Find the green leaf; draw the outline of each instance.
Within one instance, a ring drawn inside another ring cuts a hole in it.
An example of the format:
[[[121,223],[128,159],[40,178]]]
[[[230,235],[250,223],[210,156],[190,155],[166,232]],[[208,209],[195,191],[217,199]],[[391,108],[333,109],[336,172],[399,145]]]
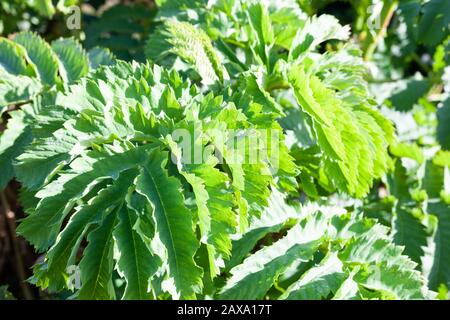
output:
[[[61,38],[52,42],[51,47],[58,57],[60,62],[59,67],[59,73],[64,81],[65,82],[70,84],[74,82],[83,76],[86,75],[89,70],[89,65],[88,58],[85,52],[82,47],[77,41],[72,38]]]
[[[437,44],[441,41],[445,34],[448,34],[449,30],[450,18],[450,8],[446,0],[431,0],[423,5],[423,15],[421,18],[419,25],[418,34],[419,38],[424,44],[428,45],[433,46]]]
[[[95,47],[91,49],[90,49],[88,53],[89,64],[91,69],[97,69],[99,66],[104,65],[112,65],[114,62],[115,58],[114,56],[108,49],[99,47]]]
[[[330,39],[347,40],[350,34],[350,30],[349,26],[344,26],[340,25],[338,20],[334,16],[328,15],[321,15],[318,17],[315,16],[307,20],[303,28],[299,29],[295,37],[292,42],[289,54],[289,60],[297,60],[301,54],[309,50],[313,50],[321,43]]]
[[[389,149],[392,154],[397,157],[402,157],[409,158],[414,160],[421,165],[424,161],[424,156],[422,151],[418,145],[416,144],[399,143],[395,143],[395,144],[390,145],[390,149]]]
[[[429,204],[428,213],[435,215],[438,219],[437,229],[433,239],[435,244],[434,256],[429,276],[429,285],[432,290],[437,290],[440,284],[445,284],[448,288],[450,285],[450,247],[450,206],[441,202],[439,203],[435,203]]]
[[[197,184],[200,180],[204,185],[206,198],[202,198],[201,194],[198,189],[199,185],[191,184],[195,193],[199,214],[199,219],[202,219],[202,211],[206,209],[203,215],[208,215],[210,222],[210,227],[202,231],[207,238],[207,247],[210,254],[210,259],[218,259],[222,258],[229,259],[232,246],[230,236],[235,230],[236,224],[234,212],[232,210],[233,204],[233,196],[226,186],[229,181],[227,176],[223,173],[209,165],[189,165],[188,170],[198,177]],[[215,262],[210,265],[212,277],[221,273],[217,263]]]
[[[6,73],[0,69],[0,114],[3,113],[2,108],[10,105],[22,103],[27,102],[32,99],[41,92],[42,88],[42,84],[35,78],[31,78],[27,76],[20,75],[16,76]]]
[[[393,223],[394,235],[394,242],[397,244],[405,247],[404,253],[410,257],[414,261],[421,264],[421,258],[424,253],[423,249],[426,245],[427,234],[424,226],[418,218],[413,215],[410,208],[406,208],[400,205],[396,210],[396,216]]]
[[[14,175],[13,161],[17,156],[23,152],[23,146],[31,141],[30,129],[24,121],[25,113],[19,110],[10,113],[11,118],[8,122],[8,126],[4,132],[0,135],[0,162],[2,165],[2,169],[0,172],[0,190],[4,188]]]
[[[302,66],[296,62],[291,68],[288,75],[290,84],[294,91],[297,100],[303,111],[311,117],[318,144],[324,154],[324,169],[329,178],[338,189],[359,197],[363,196],[368,193],[374,179],[382,176],[387,169],[388,156],[385,149],[391,140],[391,126],[387,120],[369,106],[357,108],[345,99],[340,100],[337,92],[326,87],[320,79],[312,75],[307,74]]]
[[[98,159],[92,165],[87,163],[87,168],[79,172],[76,171],[63,174],[38,192],[35,197],[42,198],[35,211],[24,219],[17,228],[17,232],[21,235],[25,236],[38,250],[44,250],[54,243],[59,232],[63,221],[76,202],[90,191],[99,182],[108,178],[116,178],[123,171],[137,166],[145,160],[146,156],[145,149],[141,147],[133,149],[129,151]]]
[[[0,38],[0,66],[4,69],[9,73],[15,75],[29,75],[30,71],[26,64],[26,52],[23,47],[6,38]]]
[[[255,246],[257,242],[270,233],[278,233],[289,219],[298,217],[297,211],[285,203],[284,195],[279,191],[274,188],[268,201],[268,206],[261,215],[261,217],[254,217],[245,233],[241,235],[241,237],[233,241],[231,258],[226,265],[227,270],[241,263],[244,258],[248,255]]]
[[[52,0],[27,0],[28,3],[38,12],[42,15],[48,18],[52,18],[56,11],[54,6],[53,5]]]
[[[88,299],[103,300],[115,299],[115,294],[112,281],[113,263],[113,232],[114,228],[117,223],[117,212],[112,212],[104,219],[101,225],[88,235],[88,244],[84,252],[83,258],[80,263],[80,273],[82,286],[76,295],[77,299],[90,300]]]
[[[430,160],[425,163],[425,171],[424,176],[422,180],[422,188],[426,190],[428,197],[431,198],[439,199],[441,192],[444,187],[444,168],[437,165]]]
[[[390,193],[398,199],[398,201],[394,208],[394,218],[392,222],[393,236],[394,242],[398,245],[405,246],[405,254],[409,256],[412,260],[421,265],[421,258],[424,253],[424,248],[427,244],[427,233],[422,222],[418,217],[413,215],[413,210],[416,209],[417,204],[413,201],[409,192],[408,176],[406,170],[399,159],[395,163],[395,169],[393,173],[388,176],[388,184]]]
[[[54,86],[58,81],[58,59],[48,43],[45,42],[41,37],[34,33],[30,32],[22,32],[14,37],[14,41],[24,47],[29,58],[29,62],[33,64],[38,72],[41,80],[45,85]]]
[[[394,245],[383,235],[387,230],[377,225],[366,232],[349,243],[347,245],[344,251],[340,254],[340,258],[350,264],[354,265],[359,264],[361,268],[355,275],[354,280],[369,290],[376,290],[381,298],[400,299],[423,299],[429,297],[429,292],[425,286],[425,282],[420,273],[415,269],[416,264],[407,257],[401,254],[403,249]],[[361,291],[362,296],[366,296],[367,292]]]
[[[117,213],[116,208],[123,207],[123,200],[128,191],[130,185],[137,175],[136,169],[122,173],[119,178],[103,189],[88,203],[79,206],[72,215],[64,229],[60,233],[56,243],[50,249],[46,255],[45,265],[38,268],[35,274],[35,283],[51,291],[61,290],[66,284],[66,274],[70,265],[74,265],[77,253],[83,236],[92,224],[98,223],[104,215],[109,214],[120,214],[124,209],[121,210]],[[121,228],[120,223],[118,228]]]
[[[438,121],[437,132],[437,138],[443,149],[448,150],[450,150],[450,129],[448,125],[450,121],[450,98],[448,98],[443,102],[443,106],[438,109],[437,114]]]
[[[264,4],[260,3],[252,3],[246,11],[252,30],[256,33],[257,37],[257,52],[261,58],[263,62],[267,65],[269,64],[268,55],[269,57],[269,51],[274,42],[274,34],[272,26],[267,8]]]
[[[31,190],[35,190],[40,187],[49,182],[49,178],[52,178],[55,173],[68,163],[71,158],[70,152],[75,146],[77,141],[74,137],[62,135],[56,140],[54,136],[50,138],[44,138],[36,140],[29,146],[23,150],[20,156],[18,156],[15,163],[16,173],[18,180]]]
[[[175,178],[169,177],[167,171],[164,167],[167,161],[167,153],[154,150],[149,156],[149,160],[144,165],[136,182],[136,187],[137,191],[146,197],[153,208],[153,213],[156,224],[156,232],[161,241],[164,245],[168,255],[169,275],[174,281],[176,290],[175,294],[179,294],[181,298],[193,298],[200,288],[202,271],[194,262],[193,257],[199,246],[192,224],[192,215],[183,203],[183,198],[179,191],[181,185]]]
[[[346,276],[343,268],[343,264],[338,258],[336,253],[331,253],[324,258],[320,263],[320,264],[308,270],[302,275],[300,279],[287,288],[285,292],[280,297],[280,299],[301,300],[318,300],[326,298],[331,294],[336,293],[338,289],[342,284]]]
[[[118,211],[119,219],[119,223],[114,233],[114,238],[117,244],[117,248],[119,253],[118,264],[117,266],[120,273],[122,273],[127,283],[122,299],[142,300],[152,298],[152,294],[150,290],[149,282],[157,270],[160,263],[160,259],[154,256],[139,234],[135,227],[138,217],[136,212],[124,206]]]
[[[241,264],[231,269],[231,276],[222,290],[220,296],[221,299],[262,299],[279,275],[286,271],[288,267],[296,261],[306,261],[310,260],[313,254],[318,248],[326,226],[326,220],[319,214],[318,216],[295,226],[289,231],[285,237],[269,246],[265,247],[249,257]]]
[[[155,35],[151,36],[146,46],[146,53],[148,57],[156,62],[160,62],[167,54],[171,53],[176,55],[185,60],[188,64],[192,65],[201,77],[204,84],[209,85],[218,80],[222,82],[224,79],[224,70],[222,64],[217,55],[209,37],[204,31],[187,22],[180,22],[173,19],[168,19]]]
[[[430,82],[426,79],[407,79],[405,80],[401,80],[396,83],[394,88],[391,93],[389,100],[396,110],[403,111],[407,111],[411,110],[418,100],[426,94],[430,88]]]

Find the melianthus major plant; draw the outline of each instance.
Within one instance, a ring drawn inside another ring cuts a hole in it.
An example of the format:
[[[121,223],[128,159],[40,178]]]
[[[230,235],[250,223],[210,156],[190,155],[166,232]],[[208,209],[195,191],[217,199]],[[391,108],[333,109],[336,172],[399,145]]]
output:
[[[0,156],[10,171],[1,175],[4,185],[14,176],[22,185],[21,198],[27,214],[16,230],[45,256],[34,268],[33,284],[52,292],[70,289],[78,299],[209,299],[417,299],[434,298],[420,267],[422,239],[411,244],[364,212],[368,208],[357,199],[372,194],[371,188],[391,170],[398,175],[399,157],[412,151],[395,141],[393,124],[379,110],[368,88],[366,66],[356,45],[349,38],[349,28],[328,15],[308,17],[294,1],[159,1],[158,26],[146,44],[147,63],[116,61],[101,48],[88,57],[77,43],[64,49],[56,43],[51,46],[27,32],[12,41],[4,39],[0,44],[10,51],[1,57],[4,77],[23,77],[27,82],[0,82],[2,105],[24,103],[20,111],[14,111],[0,142]],[[73,287],[72,271],[80,272],[80,286]],[[438,168],[449,166],[444,154]],[[409,200],[399,195],[398,207]],[[445,277],[434,279],[433,290]]]
[[[239,220],[241,229],[245,227],[249,215],[257,215],[266,201],[273,178],[270,174],[270,163],[261,161],[250,164],[228,161],[229,146],[213,134],[227,129],[252,127],[250,120],[233,103],[212,95],[202,96],[176,73],[145,65],[117,63],[114,67],[100,70],[71,88],[69,93],[57,98],[55,104],[61,111],[55,112],[54,106],[44,107],[38,117],[45,116],[46,110],[52,114],[47,123],[43,120],[31,146],[17,159],[17,176],[30,191],[39,190],[34,196],[41,199],[33,213],[22,222],[18,230],[41,251],[54,244],[65,217],[75,207],[75,212],[56,244],[48,253],[48,261],[37,269],[37,282],[59,290],[64,284],[64,273],[87,226],[98,219],[99,209],[90,207],[97,203],[104,210],[119,219],[121,210],[127,212],[128,227],[123,226],[126,234],[112,233],[117,221],[111,221],[109,232],[122,245],[140,246],[135,248],[119,247],[120,252],[133,252],[132,256],[118,259],[126,274],[130,257],[143,258],[147,267],[144,273],[138,272],[138,283],[131,284],[130,295],[136,294],[140,297],[151,275],[157,271],[157,266],[167,259],[169,276],[173,279],[175,288],[171,293],[176,296],[191,297],[201,286],[201,270],[194,262],[193,257],[200,244],[193,225],[198,223],[200,235],[205,243],[211,278],[218,274],[221,260],[229,257],[231,246],[230,236]],[[207,135],[201,131],[192,143],[200,145],[204,158],[201,163],[182,163],[180,149],[170,134],[180,128],[192,133],[207,127],[218,130]],[[278,174],[280,181],[295,173],[295,167],[285,149]],[[87,294],[93,294],[87,286],[89,282],[81,267],[83,287]],[[273,121],[262,120],[259,127],[272,129]],[[93,277],[92,286],[100,285],[107,291],[109,281],[101,284]],[[193,197],[194,211],[184,200],[188,197]],[[223,158],[222,165],[212,151],[217,149]],[[104,250],[112,250],[111,238],[104,238],[110,248]],[[141,224],[142,232],[133,229],[136,223]],[[85,196],[88,205],[84,208],[80,202]],[[110,297],[105,290],[99,297]],[[42,223],[46,224],[46,233],[42,232]],[[142,288],[136,292],[134,285],[138,285]],[[152,244],[166,249],[152,248]],[[105,256],[111,263],[113,256]],[[98,258],[96,248],[92,253]],[[100,266],[108,266],[99,260]],[[143,216],[135,215],[142,210]],[[148,215],[153,210],[154,218]],[[98,245],[93,239],[94,248]]]
[[[320,170],[312,170],[311,163],[305,163],[300,178],[307,193],[312,196],[317,196],[315,181],[321,187],[330,191],[336,189],[360,197],[368,193],[373,179],[379,178],[386,170],[388,160],[384,149],[392,140],[393,126],[374,110],[364,77],[366,69],[357,49],[350,44],[335,51],[320,55],[316,49],[321,43],[332,39],[345,40],[349,39],[349,28],[340,25],[335,17],[325,15],[318,17],[307,18],[293,1],[288,5],[269,2],[267,6],[261,3],[230,1],[228,7],[217,5],[210,8],[200,2],[195,6],[196,18],[192,23],[200,23],[199,28],[188,22],[163,17],[167,9],[173,16],[173,3],[161,9],[163,25],[147,43],[147,55],[154,61],[186,70],[190,64],[207,85],[226,76],[238,87],[246,86],[246,92],[270,100],[267,106],[282,111],[284,128],[293,132],[294,145],[305,149],[303,153],[311,157],[322,157],[319,164]],[[217,49],[212,47],[207,31],[217,38]],[[189,64],[186,68],[180,65],[174,55]],[[180,19],[190,19],[184,16],[185,10],[179,10]],[[219,52],[224,58],[224,67],[218,61]]]

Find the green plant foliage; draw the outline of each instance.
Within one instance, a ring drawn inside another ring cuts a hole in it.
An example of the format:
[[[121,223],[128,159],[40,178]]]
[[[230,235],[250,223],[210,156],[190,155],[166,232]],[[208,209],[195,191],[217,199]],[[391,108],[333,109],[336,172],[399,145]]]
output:
[[[55,92],[76,81],[87,74],[91,70],[103,64],[112,64],[114,58],[106,49],[96,48],[87,53],[74,38],[60,38],[49,44],[35,33],[23,32],[16,35],[13,40],[0,38],[1,53],[0,58],[0,73],[3,77],[0,81],[0,114],[7,110],[8,106],[23,105],[23,110],[17,110],[9,113],[10,117],[6,130],[0,135],[0,157],[4,169],[0,172],[0,188],[4,188],[14,175],[13,161],[24,149],[27,144],[32,141],[32,134],[29,125],[39,107],[42,95],[46,95],[46,100],[52,100],[54,95],[50,92]],[[45,163],[48,159],[44,157],[40,160]]]
[[[6,286],[1,286],[0,289],[0,300],[15,300],[14,296],[8,291],[8,287]]]
[[[18,233],[41,257],[34,265],[30,283],[51,297],[78,299],[247,299],[251,300],[394,299],[447,299],[450,286],[450,81],[450,34],[446,0],[297,1],[293,0],[200,0],[178,1],[159,0],[137,4],[90,2],[82,7],[83,28],[62,39],[44,30],[20,32],[0,38],[0,191],[7,201],[17,189]],[[74,1],[28,1],[38,15],[50,18],[65,11]],[[1,286],[0,295],[9,298],[5,286]]]
[[[16,160],[17,177],[24,187],[37,191],[35,197],[40,199],[36,209],[20,224],[18,231],[40,251],[48,250],[46,261],[36,267],[36,283],[51,290],[64,288],[66,269],[72,264],[82,238],[87,235],[88,244],[80,264],[83,286],[79,292],[79,297],[112,298],[111,281],[113,253],[112,238],[119,249],[132,246],[131,255],[144,259],[131,264],[123,252],[117,259],[117,268],[128,283],[123,297],[133,297],[132,289],[138,286],[141,297],[148,297],[155,270],[167,276],[171,284],[168,291],[173,297],[190,298],[201,293],[203,271],[194,260],[194,255],[201,244],[207,247],[210,278],[217,276],[224,259],[229,257],[231,249],[231,236],[240,222],[240,228],[245,228],[246,222],[267,199],[270,185],[275,185],[274,177],[270,173],[270,165],[261,158],[255,164],[234,163],[227,145],[221,142],[217,133],[207,134],[206,129],[252,128],[251,120],[236,108],[233,102],[218,96],[196,94],[197,89],[181,79],[177,72],[169,72],[158,67],[120,62],[110,68],[102,68],[70,88],[68,92],[57,97],[55,104],[60,111],[52,113],[53,119],[48,125],[42,125],[33,142]],[[199,134],[197,144],[205,158],[204,163],[184,163],[181,145],[176,140],[177,128]],[[212,142],[225,159],[222,165],[211,148],[205,148]],[[105,262],[99,260],[98,249],[104,252]],[[68,216],[71,221],[62,229],[63,222]],[[193,206],[186,206],[187,199],[194,201]],[[42,107],[43,114],[54,106]],[[244,156],[253,150],[243,149]],[[201,239],[196,234],[197,224]],[[172,160],[177,158],[175,168]]]
[[[415,264],[407,256],[401,255],[402,249],[392,244],[387,234],[388,229],[371,220],[363,218],[357,213],[349,213],[333,208],[307,204],[296,217],[298,222],[288,230],[283,238],[247,256],[240,265],[235,266],[230,270],[231,276],[219,293],[222,299],[262,299],[268,294],[278,296],[279,299],[322,299],[326,298],[345,299],[392,298],[397,299],[423,299],[430,295],[418,271],[414,270]],[[278,200],[284,210],[293,210]],[[282,291],[277,294],[268,290],[272,288]],[[267,213],[274,209],[268,207]],[[258,286],[250,285],[257,282]],[[308,267],[304,268],[305,263]]]
[[[217,71],[217,58],[211,58],[210,62],[205,61],[206,57],[215,57],[219,52],[229,60],[227,73],[232,74],[237,86],[247,86],[246,93],[257,94],[262,96],[283,113],[278,101],[273,99],[271,95],[290,94],[296,96],[296,101],[290,101],[293,108],[301,109],[307,119],[312,135],[312,140],[319,146],[322,160],[321,168],[328,177],[327,185],[360,198],[368,193],[374,179],[380,178],[387,169],[388,156],[385,151],[393,138],[393,129],[390,124],[374,107],[365,84],[364,75],[366,71],[357,50],[349,46],[322,56],[318,55],[315,51],[319,44],[331,39],[346,40],[349,35],[349,28],[340,25],[334,17],[325,15],[311,18],[302,17],[299,9],[288,12],[274,6],[241,1],[239,6],[238,2],[229,7],[223,6],[208,8],[199,5],[195,8],[208,24],[204,26],[201,19],[197,23],[216,38],[216,47],[212,48],[204,33],[199,31],[197,37],[185,36],[196,30],[194,25],[183,22],[174,22],[170,19],[165,20],[163,29],[155,36],[151,36],[147,45],[149,58],[158,63],[164,55],[156,55],[160,48],[166,48],[161,51],[175,54],[201,74],[203,81],[212,79],[210,74],[221,80],[222,71]],[[289,39],[283,38],[285,34],[275,32],[283,22],[285,27],[290,27],[290,23],[296,23],[299,18],[301,22]],[[239,50],[244,47],[248,48],[244,61],[237,58]],[[234,17],[240,17],[231,29],[225,29],[228,24],[222,20],[235,21]],[[250,88],[249,84],[249,74],[255,74]],[[212,11],[224,19],[219,19],[209,15]],[[280,49],[289,49],[289,54],[280,53]],[[239,74],[233,70],[236,65],[242,70]],[[306,187],[311,196],[317,191]],[[220,34],[222,24],[227,34]],[[247,70],[246,66],[254,64],[253,70]],[[211,25],[218,29],[211,30]],[[202,43],[207,43],[207,50]],[[315,172],[317,178],[321,173]],[[291,2],[292,8],[297,6]],[[209,71],[204,70],[210,65]]]
[[[0,14],[2,19],[0,21],[0,35],[8,35],[18,31],[25,31],[37,29],[48,22],[52,19],[61,14],[65,14],[70,12],[70,7],[79,5],[81,1],[77,0],[60,0],[56,1],[48,0],[11,0],[9,1],[3,1],[0,5]]]
[[[144,61],[144,42],[152,27],[152,18],[156,12],[154,7],[141,4],[129,5],[119,4],[108,8],[100,13],[99,16],[86,16],[86,22],[84,30],[86,35],[84,46],[89,49],[91,49],[97,46],[107,48],[116,56],[120,59],[132,61],[131,60]]]
[[[214,49],[208,36],[201,30],[197,29],[191,24],[184,22],[179,22],[175,20],[168,20],[159,31],[160,34],[152,34],[146,46],[146,55],[156,62],[164,61],[167,54],[172,53],[179,56],[188,63],[192,65],[199,74],[205,84],[212,84],[217,80],[223,81],[223,72],[221,63]]]

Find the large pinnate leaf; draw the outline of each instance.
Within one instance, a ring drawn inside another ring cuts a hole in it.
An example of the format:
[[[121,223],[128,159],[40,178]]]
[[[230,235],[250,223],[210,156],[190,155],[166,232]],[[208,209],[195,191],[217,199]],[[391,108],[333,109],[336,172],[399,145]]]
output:
[[[320,244],[320,239],[324,234],[323,232],[325,220],[319,218],[317,221],[313,220],[307,221],[303,225],[299,224],[290,230],[286,236],[272,245],[264,248],[244,260],[244,262],[230,270],[232,275],[228,280],[220,295],[221,299],[262,299],[267,291],[268,291],[280,274],[287,270],[290,265],[296,261],[306,261],[310,260]],[[258,285],[251,285],[257,283]]]
[[[17,232],[25,236],[38,250],[44,250],[55,241],[64,219],[80,197],[84,196],[95,186],[103,180],[116,177],[123,171],[130,169],[143,162],[147,155],[142,148],[138,148],[126,152],[98,159],[91,159],[93,165],[88,162],[83,164],[77,163],[78,166],[85,166],[63,174],[40,190],[36,195],[40,200],[34,213],[28,216],[18,227]]]
[[[113,234],[116,243],[119,256],[118,261],[118,269],[123,275],[127,282],[126,288],[122,299],[142,300],[149,299],[153,297],[150,291],[149,281],[156,272],[160,262],[149,249],[147,245],[137,229],[137,225],[139,216],[136,211],[123,205],[119,212],[119,223]]]
[[[157,235],[167,250],[169,269],[169,274],[174,280],[175,286],[181,297],[186,298],[193,297],[195,292],[198,291],[201,284],[201,269],[194,263],[193,256],[200,245],[193,230],[191,212],[184,206],[182,197],[179,191],[181,186],[175,178],[168,177],[167,173],[164,169],[167,159],[167,154],[154,152],[149,155],[150,161],[143,166],[141,173],[136,182],[137,191],[146,197],[153,206],[153,213]]]
[[[281,299],[319,299],[332,298],[341,299],[348,298],[357,299],[378,298],[401,299],[420,299],[432,297],[426,286],[426,282],[422,275],[415,269],[416,264],[402,253],[402,248],[394,245],[387,235],[388,229],[368,219],[361,221],[357,213],[350,214],[338,213],[331,208],[314,206],[303,208],[304,212],[299,214],[300,222],[290,229],[285,237],[247,257],[242,263],[232,268],[230,277],[221,291],[220,297],[231,299],[262,299],[268,292],[270,288],[280,288],[280,279],[288,272],[292,278],[291,283],[279,297]],[[321,256],[324,250],[327,251],[324,258],[314,266],[314,257]],[[303,266],[303,271],[292,274],[290,267],[301,271]],[[255,281],[259,286],[251,286]],[[291,238],[296,232],[300,232],[295,237]]]
[[[218,277],[231,254],[231,236],[237,232],[238,221],[256,217],[267,203],[271,185],[275,184],[267,158],[257,159],[255,164],[234,163],[229,143],[215,139],[240,125],[244,129],[252,126],[250,119],[222,97],[202,96],[175,72],[169,72],[157,66],[120,62],[113,66],[101,68],[51,101],[60,108],[54,112],[54,105],[43,105],[36,116],[41,122],[33,126],[34,140],[17,160],[15,167],[19,179],[38,204],[27,206],[29,214],[19,225],[18,231],[40,251],[46,252],[45,261],[35,267],[34,283],[53,292],[72,286],[68,280],[69,268],[80,267],[82,286],[75,294],[78,298],[114,299],[115,295],[111,290],[112,270],[116,269],[126,284],[122,299],[157,298],[161,290],[173,298],[193,298],[202,293],[203,269],[207,271],[211,279]],[[198,134],[194,144],[205,158],[198,162],[188,162],[182,142],[175,138],[179,128]],[[199,265],[195,256],[202,244],[207,245],[208,265]],[[227,168],[212,148],[205,147],[214,143],[226,160]],[[156,277],[165,277],[163,289],[154,289]],[[243,148],[241,156],[245,160],[251,150]],[[215,134],[206,134],[206,128],[216,129]],[[268,117],[265,126],[271,126],[272,119]],[[82,248],[83,239],[87,239],[87,246]]]
[[[360,197],[368,193],[374,179],[380,177],[386,171],[388,157],[383,149],[388,146],[392,134],[389,122],[374,110],[369,107],[364,108],[358,107],[338,98],[337,92],[327,87],[320,79],[304,70],[300,64],[293,66],[289,72],[289,80],[297,99],[299,105],[312,119],[317,141],[324,154],[325,171],[335,185],[339,189]]]
[[[45,264],[36,266],[35,283],[52,291],[60,290],[65,287],[67,270],[70,266],[75,264],[75,259],[81,241],[88,228],[100,221],[102,212],[110,212],[119,209],[121,213],[121,217],[127,209],[120,209],[127,205],[123,203],[123,199],[127,193],[130,184],[137,175],[137,171],[131,171],[122,173],[119,178],[108,185],[99,192],[98,195],[92,198],[89,204],[81,207],[77,207],[75,212],[69,220],[66,226],[61,232],[55,244],[49,250],[47,254],[47,259]],[[134,230],[125,229],[124,222],[118,225],[116,233],[117,242],[120,241],[120,245],[126,245],[126,235]],[[119,259],[119,264],[123,269]],[[137,292],[142,294],[142,291]]]
[[[215,50],[223,55],[228,74],[237,81],[236,90],[244,96],[235,100],[247,114],[256,114],[261,110],[273,109],[274,116],[284,116],[285,111],[278,102],[288,100],[292,103],[292,108],[303,111],[313,120],[307,119],[306,128],[312,132],[323,156],[319,168],[313,171],[301,173],[304,188],[317,196],[317,190],[310,185],[319,180],[326,190],[336,190],[360,197],[366,195],[375,180],[383,176],[387,170],[389,158],[386,149],[393,139],[393,126],[376,110],[368,91],[366,78],[367,70],[357,49],[350,45],[320,55],[317,47],[329,40],[348,40],[350,33],[349,26],[342,26],[335,17],[328,15],[315,16],[308,19],[296,11],[297,5],[291,2],[256,2],[243,0],[227,4],[220,3],[208,5],[202,2],[188,3],[171,7],[176,16],[195,25],[197,29],[207,32],[214,40]],[[170,63],[174,68],[185,72],[185,66],[177,63]],[[185,15],[182,8],[189,8],[198,15]],[[258,105],[245,103],[249,94]],[[158,33],[154,38],[150,37],[148,43],[159,40]],[[273,98],[278,92],[284,97],[279,100]],[[293,90],[298,101],[291,100]],[[300,141],[292,145],[297,148]],[[165,62],[174,61],[166,58]],[[191,60],[188,65],[195,65]]]
[[[113,299],[115,295],[112,279],[112,274],[114,265],[113,254],[113,235],[114,229],[117,223],[117,216],[114,212],[106,217],[102,222],[100,226],[90,233],[88,237],[88,245],[84,251],[84,255],[80,263],[80,271],[81,281],[83,285],[77,293],[77,298],[86,300],[91,299],[102,300]]]

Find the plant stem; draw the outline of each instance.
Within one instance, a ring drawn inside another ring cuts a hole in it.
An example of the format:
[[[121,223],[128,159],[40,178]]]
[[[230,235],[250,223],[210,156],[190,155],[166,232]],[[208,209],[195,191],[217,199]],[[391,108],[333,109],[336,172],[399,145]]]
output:
[[[290,88],[290,86],[288,84],[284,83],[275,83],[270,85],[268,86],[270,87],[265,88],[266,91],[271,92],[275,90],[283,89],[285,90]]]
[[[368,62],[371,58],[377,46],[379,40],[385,36],[387,28],[398,5],[398,1],[393,1],[386,4],[383,7],[381,14],[382,16],[382,24],[375,37],[371,36],[366,38],[366,43],[364,46],[364,60]]]
[[[15,264],[17,275],[19,279],[19,284],[21,288],[23,295],[25,299],[30,300],[34,298],[29,287],[26,281],[26,275],[22,258],[20,253],[18,240],[16,236],[16,225],[15,221],[16,217],[14,212],[12,211],[6,196],[4,192],[0,192],[0,197],[3,209],[10,233],[10,236],[13,248],[16,263]]]
[[[283,293],[286,291],[285,289],[279,286],[278,281],[275,281],[274,284],[274,288],[280,292]]]

